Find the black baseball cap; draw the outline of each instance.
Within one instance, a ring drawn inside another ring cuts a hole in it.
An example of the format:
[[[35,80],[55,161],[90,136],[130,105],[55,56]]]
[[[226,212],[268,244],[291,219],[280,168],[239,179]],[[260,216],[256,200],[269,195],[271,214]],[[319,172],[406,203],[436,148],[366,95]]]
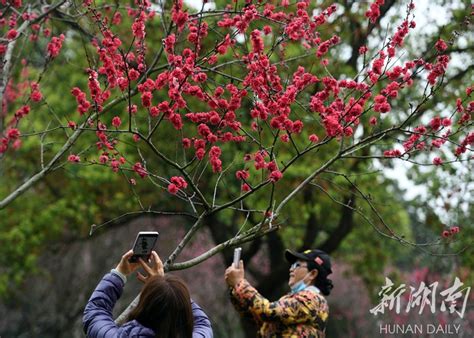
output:
[[[306,250],[300,253],[287,249],[285,252],[285,257],[287,261],[291,264],[298,260],[304,261],[308,262],[308,270],[312,270],[314,269],[323,270],[328,276],[331,272],[332,274],[330,256],[322,250],[315,249],[311,250]]]

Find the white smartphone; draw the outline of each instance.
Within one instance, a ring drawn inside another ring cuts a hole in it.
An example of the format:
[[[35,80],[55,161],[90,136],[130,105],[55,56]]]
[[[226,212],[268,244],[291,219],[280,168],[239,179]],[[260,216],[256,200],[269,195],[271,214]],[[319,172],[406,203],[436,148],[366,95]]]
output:
[[[128,261],[133,262],[138,262],[138,259],[141,258],[146,262],[150,257],[159,235],[159,233],[154,231],[142,231],[144,232],[139,232],[136,238],[135,242],[133,246],[133,254]]]
[[[241,252],[242,248],[240,247],[234,249],[234,253],[233,264],[236,269],[237,267],[238,269],[241,256]]]

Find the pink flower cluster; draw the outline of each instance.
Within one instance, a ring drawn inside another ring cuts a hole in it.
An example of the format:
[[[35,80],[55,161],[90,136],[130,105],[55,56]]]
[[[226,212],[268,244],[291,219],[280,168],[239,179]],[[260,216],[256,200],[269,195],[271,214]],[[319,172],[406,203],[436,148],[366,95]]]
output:
[[[13,28],[11,29],[7,32],[6,37],[8,40],[12,40],[16,38],[18,36],[18,32],[14,29]]]
[[[175,0],[172,7],[171,14],[172,20],[176,25],[179,31],[181,31],[184,29],[185,25],[188,20],[188,16],[187,12],[183,11],[183,0]]]
[[[32,82],[31,85],[31,92],[30,97],[33,102],[39,102],[42,100],[43,96],[40,91],[39,87],[39,83],[35,82]]]
[[[369,9],[365,14],[366,17],[369,18],[370,22],[374,24],[380,16],[381,12],[380,11],[380,5],[381,7],[384,3],[384,0],[375,0],[375,2],[371,4]]]
[[[76,97],[76,101],[78,105],[77,109],[80,114],[81,115],[82,115],[88,111],[91,105],[89,101],[86,98],[86,94],[79,89],[81,88],[75,87],[71,90],[71,94]]]
[[[255,169],[260,170],[265,168],[268,172],[268,177],[269,181],[274,183],[280,180],[284,176],[278,168],[275,160],[268,161],[264,160],[269,156],[265,150],[261,150],[256,152],[253,156],[249,154],[244,157],[246,161],[253,159]],[[236,173],[236,177],[241,180],[245,180],[249,178],[249,173],[245,170],[241,170]],[[247,191],[248,185],[242,191]],[[241,187],[244,188],[244,186]]]
[[[402,154],[400,150],[396,149],[392,150],[388,150],[383,152],[384,156],[389,158],[392,157],[400,157]]]
[[[102,105],[110,96],[110,91],[106,90],[102,92],[100,86],[100,84],[98,80],[98,74],[96,71],[92,70],[88,70],[89,74],[88,88],[92,99],[96,104],[98,111],[102,111]]]
[[[116,127],[114,128],[119,128],[122,122],[119,116],[115,116],[114,118],[113,116],[112,122],[112,126]]]
[[[189,20],[188,25],[189,33],[187,37],[187,40],[195,45],[196,51],[199,51],[201,47],[201,42],[208,34],[208,26],[207,22],[198,20]]]
[[[144,39],[146,34],[145,31],[145,24],[146,16],[144,12],[140,11],[139,15],[136,17],[134,23],[132,24],[132,28],[133,36],[139,40],[143,40]]]
[[[431,71],[429,73],[427,78],[430,85],[435,85],[437,81],[437,79],[443,75],[446,71],[449,61],[449,56],[445,55],[441,55],[437,57],[437,62],[433,65],[429,64],[425,64],[425,68]]]
[[[448,47],[446,43],[443,39],[439,39],[436,43],[435,46],[436,50],[440,53],[444,52],[447,48]]]
[[[62,34],[58,37],[53,37],[49,43],[48,42],[47,49],[48,55],[50,58],[54,58],[58,56],[62,47],[62,44],[65,38],[64,34]]]
[[[316,55],[317,57],[321,57],[325,55],[329,50],[329,48],[339,43],[340,41],[340,37],[336,35],[333,36],[333,37],[321,43],[318,47]]]
[[[209,161],[212,167],[212,169],[214,173],[219,172],[221,172],[222,168],[222,162],[220,159],[221,153],[222,153],[221,149],[217,146],[212,146],[209,152]]]
[[[324,87],[321,91],[316,92],[311,98],[310,103],[310,109],[320,114],[327,136],[332,137],[344,136],[349,137],[353,135],[353,129],[350,125],[357,125],[360,123],[359,118],[363,112],[366,102],[371,95],[366,84],[362,83],[358,83],[352,80],[342,80],[338,81],[330,77],[326,77],[322,79]],[[358,90],[363,94],[357,99],[349,95],[347,104],[338,96],[345,87],[353,92]],[[327,107],[325,103],[331,96],[335,98]]]
[[[12,144],[14,149],[18,149],[21,145],[21,139],[20,141],[21,132],[16,128],[8,128],[6,132],[5,136],[1,137],[0,140],[0,154],[1,154],[5,153],[8,149],[11,142]]]
[[[263,52],[264,48],[264,43],[259,30],[253,30],[251,34],[252,52],[256,54],[259,54]]]
[[[374,99],[375,104],[374,105],[374,111],[382,113],[386,113],[390,111],[391,110],[391,106],[390,105],[387,101],[387,98],[383,95],[377,95]]]
[[[142,178],[144,178],[148,176],[148,174],[147,170],[143,167],[142,163],[138,162],[137,162],[133,165],[132,169]]]
[[[73,154],[72,154],[68,156],[68,161],[74,163],[79,163],[81,161],[80,156]]]
[[[460,232],[460,228],[457,226],[453,226],[448,230],[444,230],[442,233],[442,237],[447,238],[448,238]]]
[[[180,176],[174,176],[170,178],[170,183],[168,186],[168,192],[170,192],[172,194],[176,194],[179,190],[184,189],[186,189],[188,185],[184,178],[183,178]]]

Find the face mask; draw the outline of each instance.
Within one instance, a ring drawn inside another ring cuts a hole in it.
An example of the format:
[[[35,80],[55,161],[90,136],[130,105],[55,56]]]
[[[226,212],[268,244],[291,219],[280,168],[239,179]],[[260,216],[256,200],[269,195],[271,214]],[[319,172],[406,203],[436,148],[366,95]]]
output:
[[[291,293],[293,294],[299,292],[303,290],[308,286],[304,281],[304,280],[308,275],[310,273],[307,273],[301,280],[294,284],[291,288]]]

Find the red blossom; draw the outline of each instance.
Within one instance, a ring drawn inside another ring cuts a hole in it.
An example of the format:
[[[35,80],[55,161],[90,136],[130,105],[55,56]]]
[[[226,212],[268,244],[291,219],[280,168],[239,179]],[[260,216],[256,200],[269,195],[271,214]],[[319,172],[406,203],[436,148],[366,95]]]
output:
[[[263,27],[263,31],[265,35],[267,35],[271,33],[272,32],[272,28],[270,26],[266,25]]]
[[[146,170],[140,162],[136,162],[133,166],[132,169],[142,178],[144,178],[148,176],[148,172]]]
[[[353,131],[352,127],[345,127],[343,131],[345,136],[348,137],[352,136],[353,132]]]
[[[248,179],[250,175],[248,171],[249,170],[240,170],[236,172],[236,178],[240,180],[244,180]]]
[[[369,18],[370,22],[372,23],[376,23],[376,22],[379,17],[381,13],[380,10],[380,6],[384,4],[384,0],[375,0],[375,2],[371,4],[369,9],[365,14],[366,17]]]
[[[329,137],[334,137],[339,135],[343,132],[343,128],[339,121],[337,116],[333,115],[329,115],[331,116],[326,116],[323,120],[323,122],[326,132]]]
[[[179,188],[174,184],[169,184],[167,188],[168,192],[172,194],[176,194],[179,190]]]
[[[443,164],[443,162],[441,158],[439,157],[435,157],[433,160],[433,164],[438,166]]]
[[[117,11],[114,15],[112,19],[112,24],[115,25],[120,25],[121,21],[122,21],[122,17],[121,13]]]
[[[274,183],[280,180],[283,176],[283,174],[278,170],[274,170],[276,171],[272,171],[269,176],[269,180]]]
[[[172,15],[172,20],[176,25],[179,31],[182,31],[185,25],[188,20],[188,13],[183,11],[183,0],[177,0],[173,2],[173,4],[171,13]]]
[[[200,148],[196,150],[195,154],[198,159],[201,160],[204,158],[205,153],[205,149],[204,148]]]
[[[372,65],[372,70],[375,74],[380,75],[381,75],[383,71],[383,67],[385,63],[385,58],[381,58],[383,57],[375,59]]]
[[[18,36],[18,32],[14,29],[11,29],[7,32],[6,37],[8,40],[12,40],[16,38]]]
[[[106,164],[108,162],[109,158],[107,153],[103,153],[103,154],[99,156],[99,162],[102,164]]]
[[[178,189],[183,189],[187,188],[188,184],[184,178],[180,176],[173,176],[172,178],[171,176],[170,182],[175,185]]]
[[[75,87],[71,90],[71,94],[76,97],[76,101],[78,105],[78,110],[81,116],[82,115],[88,111],[91,105],[89,101],[86,98],[86,94],[79,89],[81,88]]]
[[[152,94],[151,92],[145,92],[141,95],[142,105],[145,107],[149,107],[151,106]]]
[[[79,160],[81,160],[79,156],[74,154],[72,154],[68,156],[68,161],[73,163],[77,163],[81,161]]]
[[[188,138],[183,138],[182,141],[183,148],[185,148],[186,149],[191,147],[191,140]]]
[[[62,47],[62,44],[65,38],[64,34],[62,34],[58,37],[53,37],[47,46],[48,55],[50,58],[54,58],[58,56]]]
[[[453,234],[459,233],[460,229],[458,226],[453,226],[450,228],[450,232]]]
[[[146,33],[145,32],[145,22],[144,24],[145,18],[145,14],[144,12],[140,12],[140,16],[139,14],[132,25],[132,28],[133,34],[138,40],[144,39]]]
[[[446,43],[443,39],[440,39],[436,42],[435,47],[439,53],[444,52],[447,48],[448,47]]]
[[[36,90],[34,92],[33,90],[30,96],[31,100],[34,102],[40,102],[42,100],[43,96],[40,91]]]
[[[127,106],[127,112],[131,113],[132,114],[136,114],[138,110],[138,109],[137,105],[133,104],[131,106]]]
[[[258,54],[263,52],[264,46],[263,40],[260,35],[260,31],[258,30],[254,30],[251,34],[252,49],[253,53],[254,53]]]
[[[115,117],[114,116],[112,120],[112,124],[115,128],[119,128],[122,122],[120,118],[121,117],[116,116]]]
[[[6,135],[7,139],[11,140],[15,140],[20,137],[21,133],[20,132],[17,128],[10,128],[12,129],[8,129]]]
[[[317,143],[319,140],[318,136],[316,134],[312,134],[308,137],[310,141],[310,142],[315,143]]]
[[[129,72],[129,76],[130,80],[132,80],[133,81],[138,79],[140,75],[140,74],[137,70],[132,68]]]
[[[167,36],[163,41],[164,46],[167,53],[173,53],[174,51],[174,47],[176,40],[175,34],[171,34]]]
[[[401,155],[401,151],[397,149],[393,150],[388,150],[383,152],[384,156],[389,158],[394,157],[400,157]]]
[[[112,169],[112,171],[117,172],[118,172],[118,171],[120,167],[120,163],[121,165],[120,161],[119,161],[115,159],[113,159],[110,163],[110,165]]]
[[[359,54],[363,54],[367,53],[368,49],[368,47],[364,45],[360,47],[358,51],[359,51]]]

